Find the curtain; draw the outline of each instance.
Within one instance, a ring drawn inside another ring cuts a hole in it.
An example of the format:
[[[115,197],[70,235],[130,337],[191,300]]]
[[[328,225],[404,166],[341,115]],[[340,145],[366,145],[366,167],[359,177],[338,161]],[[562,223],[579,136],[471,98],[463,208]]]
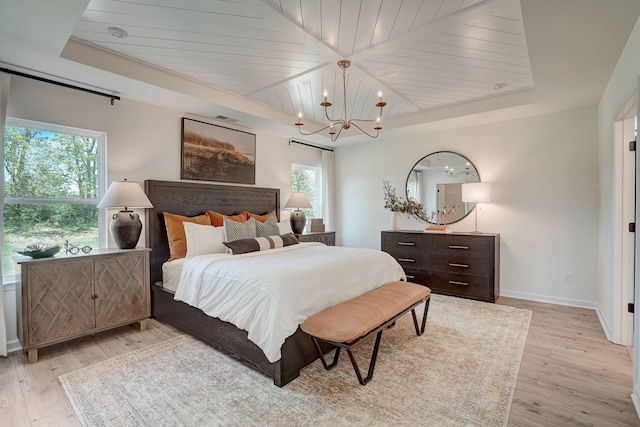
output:
[[[7,105],[10,83],[10,75],[5,73],[0,73],[0,154],[0,158],[4,161],[4,134]],[[4,285],[1,280],[2,274],[2,267],[0,262],[0,356],[7,356],[7,336],[4,305]],[[4,223],[4,202],[0,203],[0,225]],[[4,200],[4,180],[0,180],[0,194]],[[0,242],[4,241],[3,237],[4,231],[3,226],[0,226]]]
[[[323,209],[322,216],[324,220],[325,230],[330,231],[336,231],[335,216],[335,166],[334,151],[322,150],[322,205]]]

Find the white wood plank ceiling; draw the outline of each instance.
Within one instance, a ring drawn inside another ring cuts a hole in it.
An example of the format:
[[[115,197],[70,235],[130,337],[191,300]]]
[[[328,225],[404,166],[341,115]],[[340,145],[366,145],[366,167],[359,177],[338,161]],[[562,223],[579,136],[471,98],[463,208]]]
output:
[[[335,63],[345,57],[353,63],[347,71],[347,115],[352,118],[368,118],[375,116],[378,91],[382,92],[387,105],[382,119],[532,88],[533,83],[519,1],[514,0],[203,0],[92,0],[72,35],[76,38],[153,66],[291,114],[293,123],[298,112],[302,112],[306,122],[326,123],[320,103],[325,89],[333,106],[332,116],[343,116],[342,73]],[[127,31],[128,37],[121,39],[111,36],[108,27],[117,27]]]

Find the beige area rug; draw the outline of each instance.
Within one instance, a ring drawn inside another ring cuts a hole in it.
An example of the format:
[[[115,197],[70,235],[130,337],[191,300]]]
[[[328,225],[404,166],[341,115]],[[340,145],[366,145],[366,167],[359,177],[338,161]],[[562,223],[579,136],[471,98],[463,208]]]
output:
[[[60,380],[81,423],[86,426],[179,426],[272,426],[365,426],[394,425],[445,426],[498,426],[506,424],[531,316],[531,311],[439,295],[433,295],[425,335],[416,337],[410,313],[401,318],[393,328],[384,332],[373,379],[367,386],[359,385],[347,355],[342,355],[339,365],[333,371],[325,371],[319,360],[302,370],[300,377],[282,388],[275,387],[272,381],[196,340],[185,335],[60,376]],[[372,341],[355,348],[359,358],[369,359]],[[361,369],[365,372],[369,361],[361,360]]]

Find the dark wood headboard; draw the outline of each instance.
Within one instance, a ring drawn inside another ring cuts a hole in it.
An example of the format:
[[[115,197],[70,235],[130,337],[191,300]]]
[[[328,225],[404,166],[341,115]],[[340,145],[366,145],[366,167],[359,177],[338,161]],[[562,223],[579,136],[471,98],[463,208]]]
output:
[[[247,211],[258,214],[264,214],[275,210],[279,220],[280,210],[280,190],[269,188],[223,185],[168,181],[146,180],[144,184],[146,194],[154,207],[146,210],[146,246],[152,249],[150,256],[150,280],[152,284],[162,280],[162,264],[169,259],[169,248],[163,213],[167,212],[187,216],[195,216],[211,210],[227,215],[231,215]]]

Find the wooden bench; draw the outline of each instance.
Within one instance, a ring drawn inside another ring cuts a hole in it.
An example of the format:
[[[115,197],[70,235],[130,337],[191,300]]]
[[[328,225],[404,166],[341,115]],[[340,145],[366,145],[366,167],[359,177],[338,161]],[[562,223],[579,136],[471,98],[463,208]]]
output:
[[[333,369],[337,364],[341,349],[345,348],[349,356],[360,384],[365,385],[371,380],[374,370],[382,333],[384,329],[392,327],[398,318],[411,310],[416,334],[420,337],[424,331],[427,317],[431,292],[429,288],[409,282],[398,281],[389,283],[371,291],[309,317],[301,324],[301,329],[310,336],[326,370]],[[352,352],[352,348],[368,336],[377,332],[377,335],[368,371],[367,377],[363,378]],[[319,344],[318,340],[334,345],[336,349],[333,362],[328,365]],[[421,327],[419,327],[414,307],[424,302],[425,306]]]

